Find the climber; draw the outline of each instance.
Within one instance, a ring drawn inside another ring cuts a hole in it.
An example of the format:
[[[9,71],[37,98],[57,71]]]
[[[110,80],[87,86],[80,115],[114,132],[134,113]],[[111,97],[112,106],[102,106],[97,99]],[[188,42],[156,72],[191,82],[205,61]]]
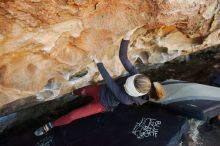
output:
[[[79,89],[74,91],[73,93],[80,96],[81,95],[86,96],[84,95],[90,96],[94,99],[92,102],[80,108],[76,109],[56,120],[48,123],[41,127],[35,131],[35,135],[38,136],[42,135],[54,127],[68,124],[75,120],[91,115],[98,113],[107,111],[111,111],[121,103],[127,105],[136,104],[141,105],[148,101],[149,98],[152,98],[157,101],[161,100],[165,97],[165,93],[161,85],[157,82],[151,83],[150,79],[145,75],[138,72],[128,59],[127,55],[127,51],[130,38],[136,29],[133,29],[126,34],[122,41],[120,46],[119,57],[125,69],[129,72],[129,76],[123,77],[118,79],[114,81],[106,70],[103,64],[99,62],[95,56],[90,56],[97,65],[98,69],[102,76],[106,84],[100,85],[90,85]]]

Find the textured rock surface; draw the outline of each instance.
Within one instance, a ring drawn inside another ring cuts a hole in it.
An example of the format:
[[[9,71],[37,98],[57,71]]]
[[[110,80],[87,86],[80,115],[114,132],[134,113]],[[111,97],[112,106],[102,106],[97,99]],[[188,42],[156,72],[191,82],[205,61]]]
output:
[[[160,63],[174,58],[182,54],[186,54],[212,46],[220,44],[220,28],[219,0],[115,0],[2,0],[0,3],[0,101],[0,108],[16,100],[33,95],[37,95],[37,99],[42,100],[49,100],[68,92],[74,89],[88,84],[88,81],[97,81],[102,79],[99,74],[95,65],[88,56],[94,53],[103,62],[112,76],[115,77],[125,72],[119,61],[118,54],[118,49],[121,39],[126,32],[136,27],[140,27],[132,37],[129,50],[129,57],[132,62],[153,63]],[[80,79],[75,78],[82,75]]]

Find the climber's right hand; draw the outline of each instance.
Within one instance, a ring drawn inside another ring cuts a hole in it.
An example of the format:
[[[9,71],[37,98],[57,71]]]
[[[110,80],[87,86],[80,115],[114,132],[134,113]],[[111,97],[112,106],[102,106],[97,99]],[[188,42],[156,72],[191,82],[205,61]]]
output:
[[[97,58],[96,55],[91,55],[89,56],[91,60],[93,60],[96,64],[100,62]]]

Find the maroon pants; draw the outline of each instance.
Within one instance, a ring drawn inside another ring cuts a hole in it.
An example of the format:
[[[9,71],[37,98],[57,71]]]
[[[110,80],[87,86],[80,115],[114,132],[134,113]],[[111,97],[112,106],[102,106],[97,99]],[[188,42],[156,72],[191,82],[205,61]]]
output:
[[[85,87],[75,90],[73,94],[80,95],[86,96],[84,95],[91,96],[93,99],[94,100],[90,103],[80,108],[76,109],[65,115],[52,122],[52,125],[55,126],[59,126],[68,124],[75,120],[95,114],[101,112],[105,111],[105,110],[104,106],[100,103],[100,99],[99,94],[100,86],[90,85]]]

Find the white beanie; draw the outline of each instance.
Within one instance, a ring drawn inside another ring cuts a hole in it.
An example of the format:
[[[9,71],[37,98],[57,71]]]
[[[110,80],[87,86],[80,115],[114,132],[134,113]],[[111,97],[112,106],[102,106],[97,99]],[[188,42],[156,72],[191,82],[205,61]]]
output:
[[[141,74],[137,74],[132,76],[131,76],[127,78],[125,85],[124,83],[124,88],[127,94],[133,97],[137,97],[142,96],[148,93],[142,93],[138,91],[137,90],[135,86],[134,85],[134,80],[136,76],[140,75]]]

